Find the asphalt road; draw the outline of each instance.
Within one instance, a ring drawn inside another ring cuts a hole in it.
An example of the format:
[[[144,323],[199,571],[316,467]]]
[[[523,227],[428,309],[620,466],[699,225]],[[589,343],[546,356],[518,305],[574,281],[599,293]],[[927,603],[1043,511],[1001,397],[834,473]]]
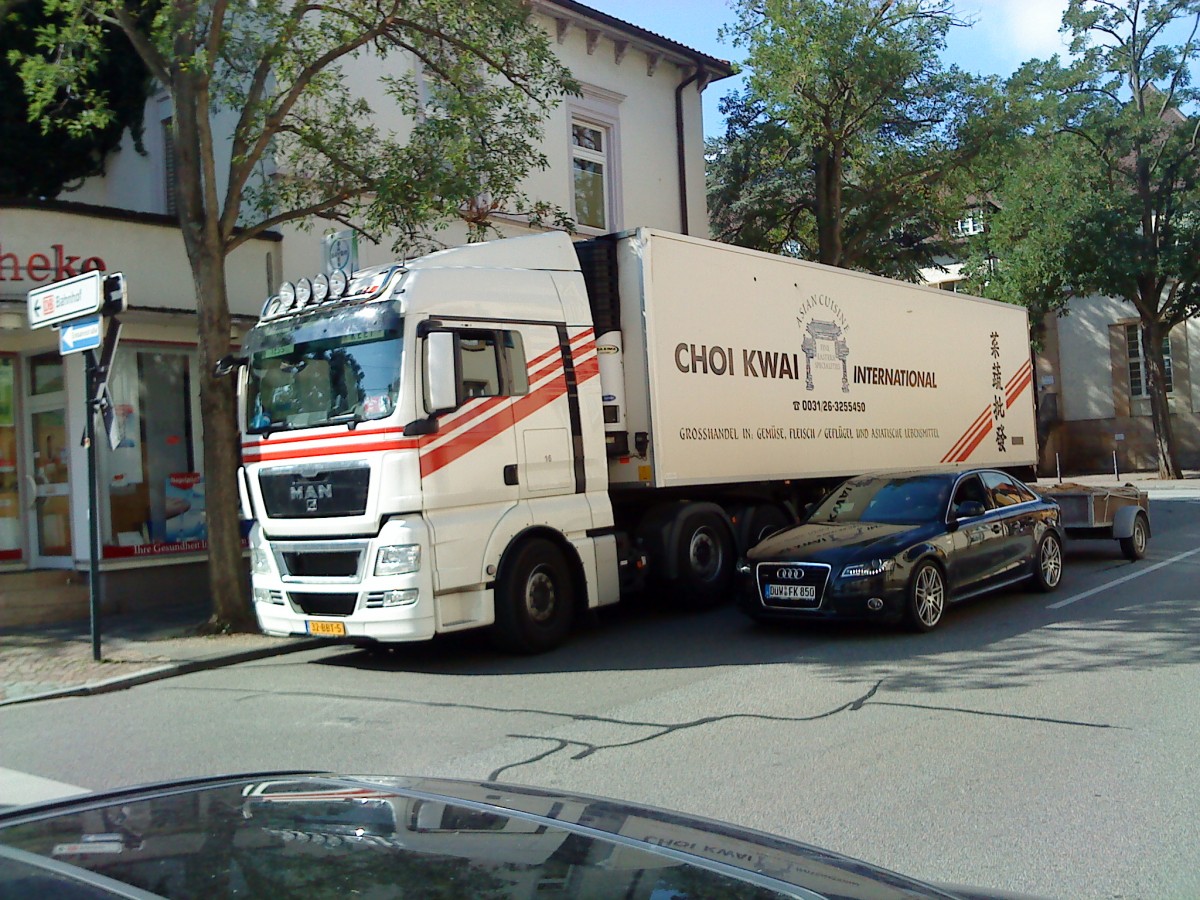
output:
[[[689,617],[639,609],[616,610],[556,653],[530,659],[499,656],[478,638],[466,637],[407,647],[383,660],[346,646],[324,649],[183,677],[95,697],[40,702],[0,709],[0,782],[22,775],[93,789],[193,775],[308,767],[358,773],[436,775],[537,784],[647,802],[777,832],[924,878],[1066,898],[1200,898],[1200,498],[1152,501],[1154,532],[1148,560],[1129,565],[1113,543],[1072,544],[1062,588],[1051,596],[1014,591],[953,608],[941,630],[924,637],[865,627],[762,628],[728,608]]]

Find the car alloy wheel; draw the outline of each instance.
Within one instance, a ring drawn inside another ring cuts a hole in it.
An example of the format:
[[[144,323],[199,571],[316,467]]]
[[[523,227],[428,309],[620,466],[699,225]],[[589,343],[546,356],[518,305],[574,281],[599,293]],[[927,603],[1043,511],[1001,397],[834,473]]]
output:
[[[1057,589],[1061,581],[1063,562],[1061,541],[1054,533],[1048,533],[1043,537],[1038,549],[1036,579],[1037,587],[1044,592],[1051,592]]]
[[[940,569],[933,562],[926,562],[921,565],[914,574],[910,587],[909,614],[911,623],[918,631],[929,631],[935,628],[940,622],[944,613],[946,597],[945,583]]]

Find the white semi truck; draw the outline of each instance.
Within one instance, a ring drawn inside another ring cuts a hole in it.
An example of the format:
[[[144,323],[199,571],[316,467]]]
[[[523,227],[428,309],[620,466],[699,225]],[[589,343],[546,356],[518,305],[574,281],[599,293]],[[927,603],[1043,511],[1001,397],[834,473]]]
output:
[[[388,642],[428,639],[439,633],[489,626],[502,646],[533,653],[559,645],[578,616],[643,585],[684,605],[711,605],[729,594],[738,555],[763,535],[787,523],[832,480],[857,473],[920,466],[986,465],[1027,472],[1036,460],[1031,357],[1024,309],[645,228],[575,243],[561,232],[465,246],[336,278],[284,286],[245,338],[241,388],[243,506],[254,522],[250,537],[254,605],[262,631]]]

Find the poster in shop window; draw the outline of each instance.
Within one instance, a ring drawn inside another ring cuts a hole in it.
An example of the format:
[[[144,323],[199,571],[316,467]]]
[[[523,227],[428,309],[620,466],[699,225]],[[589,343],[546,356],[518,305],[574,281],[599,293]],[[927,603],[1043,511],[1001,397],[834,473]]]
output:
[[[136,359],[132,353],[123,357],[118,353],[109,377],[109,388],[114,407],[118,437],[117,447],[108,453],[108,470],[111,487],[139,485],[144,479],[142,455],[139,389]]]

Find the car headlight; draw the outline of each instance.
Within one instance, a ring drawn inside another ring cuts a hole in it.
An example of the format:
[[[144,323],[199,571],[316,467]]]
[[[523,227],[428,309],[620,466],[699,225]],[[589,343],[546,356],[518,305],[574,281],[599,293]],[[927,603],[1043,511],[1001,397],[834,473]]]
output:
[[[389,575],[408,574],[418,571],[420,567],[420,545],[412,544],[380,547],[377,552],[375,568],[375,575]]]
[[[895,566],[895,559],[875,559],[868,562],[845,567],[842,572],[842,578],[873,576],[891,572]]]
[[[269,557],[266,549],[253,548],[251,551],[251,565],[253,574],[264,574],[270,572]]]

